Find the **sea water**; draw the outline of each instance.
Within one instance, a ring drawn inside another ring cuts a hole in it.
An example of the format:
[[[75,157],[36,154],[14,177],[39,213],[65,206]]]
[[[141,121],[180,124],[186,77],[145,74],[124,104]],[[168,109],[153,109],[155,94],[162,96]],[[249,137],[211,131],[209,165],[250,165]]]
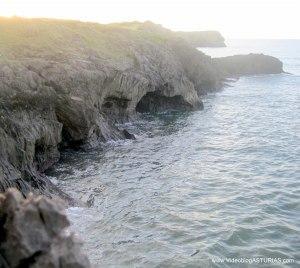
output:
[[[154,116],[145,115],[138,122],[125,126],[137,136],[137,140],[107,144],[103,148],[87,152],[65,152],[61,161],[51,173],[61,188],[75,198],[88,202],[91,207],[74,207],[67,210],[73,229],[84,242],[84,249],[95,267],[232,267],[232,262],[237,262],[234,267],[257,267],[259,262],[266,267],[297,267],[300,256],[300,201],[299,160],[300,155],[299,138],[300,65],[300,40],[230,40],[225,48],[207,48],[201,50],[214,57],[237,54],[264,53],[277,57],[284,62],[284,70],[291,74],[266,75],[243,77],[221,91],[204,97],[204,110],[188,113],[170,112]]]

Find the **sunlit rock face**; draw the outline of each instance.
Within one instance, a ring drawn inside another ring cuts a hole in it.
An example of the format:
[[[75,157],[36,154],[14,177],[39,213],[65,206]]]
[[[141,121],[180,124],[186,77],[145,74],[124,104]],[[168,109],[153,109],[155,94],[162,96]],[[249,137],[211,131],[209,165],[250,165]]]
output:
[[[0,267],[56,267],[65,268],[69,267],[86,268],[91,266],[87,258],[81,251],[80,244],[73,235],[68,233],[65,229],[70,225],[62,208],[58,203],[42,197],[30,197],[26,200],[22,197],[21,193],[14,189],[9,189],[6,193],[0,196]]]
[[[194,110],[203,108],[200,96],[220,86],[225,75],[212,58],[192,47],[175,33],[150,22],[103,25],[73,21],[65,21],[45,19],[8,19],[0,18],[0,32],[1,36],[0,49],[0,191],[16,186],[25,196],[30,191],[50,195],[63,194],[42,175],[44,171],[58,161],[61,149],[68,147],[92,148],[105,141],[132,138],[129,133],[117,127],[116,123],[130,121],[138,112],[159,112],[167,109],[184,110]]]

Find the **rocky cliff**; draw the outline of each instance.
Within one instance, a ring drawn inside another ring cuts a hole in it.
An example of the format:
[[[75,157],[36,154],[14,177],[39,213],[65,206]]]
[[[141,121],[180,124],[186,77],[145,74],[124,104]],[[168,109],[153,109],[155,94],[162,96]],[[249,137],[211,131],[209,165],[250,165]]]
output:
[[[250,54],[246,55],[238,55],[219,58],[213,59],[216,66],[223,75],[224,76],[238,76],[246,75],[269,74],[274,74],[283,72],[283,65],[281,61],[274,57],[261,54]]]
[[[30,196],[26,201],[19,192],[13,189],[9,189],[4,195],[0,194],[0,268],[46,267],[61,268],[73,267],[80,268],[89,268],[90,264],[87,258],[82,252],[80,248],[80,244],[73,234],[70,234],[66,228],[70,225],[64,212],[62,207],[58,203],[42,197],[36,197]]]
[[[177,32],[177,35],[182,38],[190,44],[191,46],[196,47],[225,47],[225,40],[224,38],[219,32],[215,31],[196,31],[192,32]]]
[[[43,176],[43,172],[59,159],[60,151],[66,147],[90,148],[108,140],[114,140],[133,137],[125,130],[117,128],[115,123],[129,121],[141,112],[155,112],[167,109],[192,110],[201,109],[202,103],[199,96],[220,86],[230,66],[209,57],[192,47],[175,33],[149,22],[103,25],[92,23],[43,19],[0,19],[0,192],[10,187],[17,187],[25,196],[31,191],[51,196],[62,193]],[[226,66],[226,73],[220,69]],[[259,56],[263,62],[265,56]]]

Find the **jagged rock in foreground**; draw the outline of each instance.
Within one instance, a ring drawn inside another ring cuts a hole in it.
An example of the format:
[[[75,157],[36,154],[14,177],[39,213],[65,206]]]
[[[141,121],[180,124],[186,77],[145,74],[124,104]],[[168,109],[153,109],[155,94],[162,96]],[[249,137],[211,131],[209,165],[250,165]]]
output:
[[[247,75],[268,74],[277,74],[283,72],[283,66],[282,62],[278,59],[274,57],[261,54],[250,54],[246,55],[239,55],[217,58],[213,59],[213,60],[217,67],[222,72],[225,77],[232,76],[238,77],[239,76]]]
[[[68,233],[65,229],[69,226],[69,222],[62,208],[58,203],[43,197],[35,197],[31,196],[26,199],[15,189],[9,189],[6,193],[0,195],[0,268],[28,267],[77,268],[89,268],[90,264],[87,258],[82,252],[80,247],[81,245],[73,235]]]
[[[201,95],[220,87],[224,78],[231,72],[230,64],[220,63],[191,46],[177,34],[151,22],[141,23],[122,23],[107,25],[74,21],[44,19],[0,18],[0,193],[10,187],[17,187],[25,196],[30,192],[40,193],[50,196],[62,194],[42,173],[59,160],[61,150],[67,147],[88,149],[97,146],[105,141],[129,138],[134,138],[126,129],[117,127],[117,123],[127,122],[141,112],[161,112],[167,109],[192,111],[203,108]],[[223,64],[226,72],[221,69]],[[265,57],[260,56],[263,62]]]
[[[191,46],[196,47],[225,47],[225,40],[224,38],[219,32],[215,31],[195,31],[193,32],[177,32],[177,35],[187,41]]]

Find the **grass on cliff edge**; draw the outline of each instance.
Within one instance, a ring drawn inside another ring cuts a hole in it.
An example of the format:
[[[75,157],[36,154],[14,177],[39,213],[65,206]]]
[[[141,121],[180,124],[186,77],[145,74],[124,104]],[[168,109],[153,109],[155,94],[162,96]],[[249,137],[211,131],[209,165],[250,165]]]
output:
[[[122,56],[129,49],[133,42],[137,43],[140,40],[146,40],[157,43],[162,43],[166,41],[166,30],[158,30],[163,28],[150,22],[142,23],[137,22],[127,23],[118,23],[106,25],[76,21],[67,20],[45,19],[28,19],[15,17],[11,18],[6,18],[0,17],[0,59],[13,59],[39,57],[47,56],[56,54],[80,57],[81,55],[95,53],[101,56],[115,57]],[[145,32],[145,28],[151,29]]]

